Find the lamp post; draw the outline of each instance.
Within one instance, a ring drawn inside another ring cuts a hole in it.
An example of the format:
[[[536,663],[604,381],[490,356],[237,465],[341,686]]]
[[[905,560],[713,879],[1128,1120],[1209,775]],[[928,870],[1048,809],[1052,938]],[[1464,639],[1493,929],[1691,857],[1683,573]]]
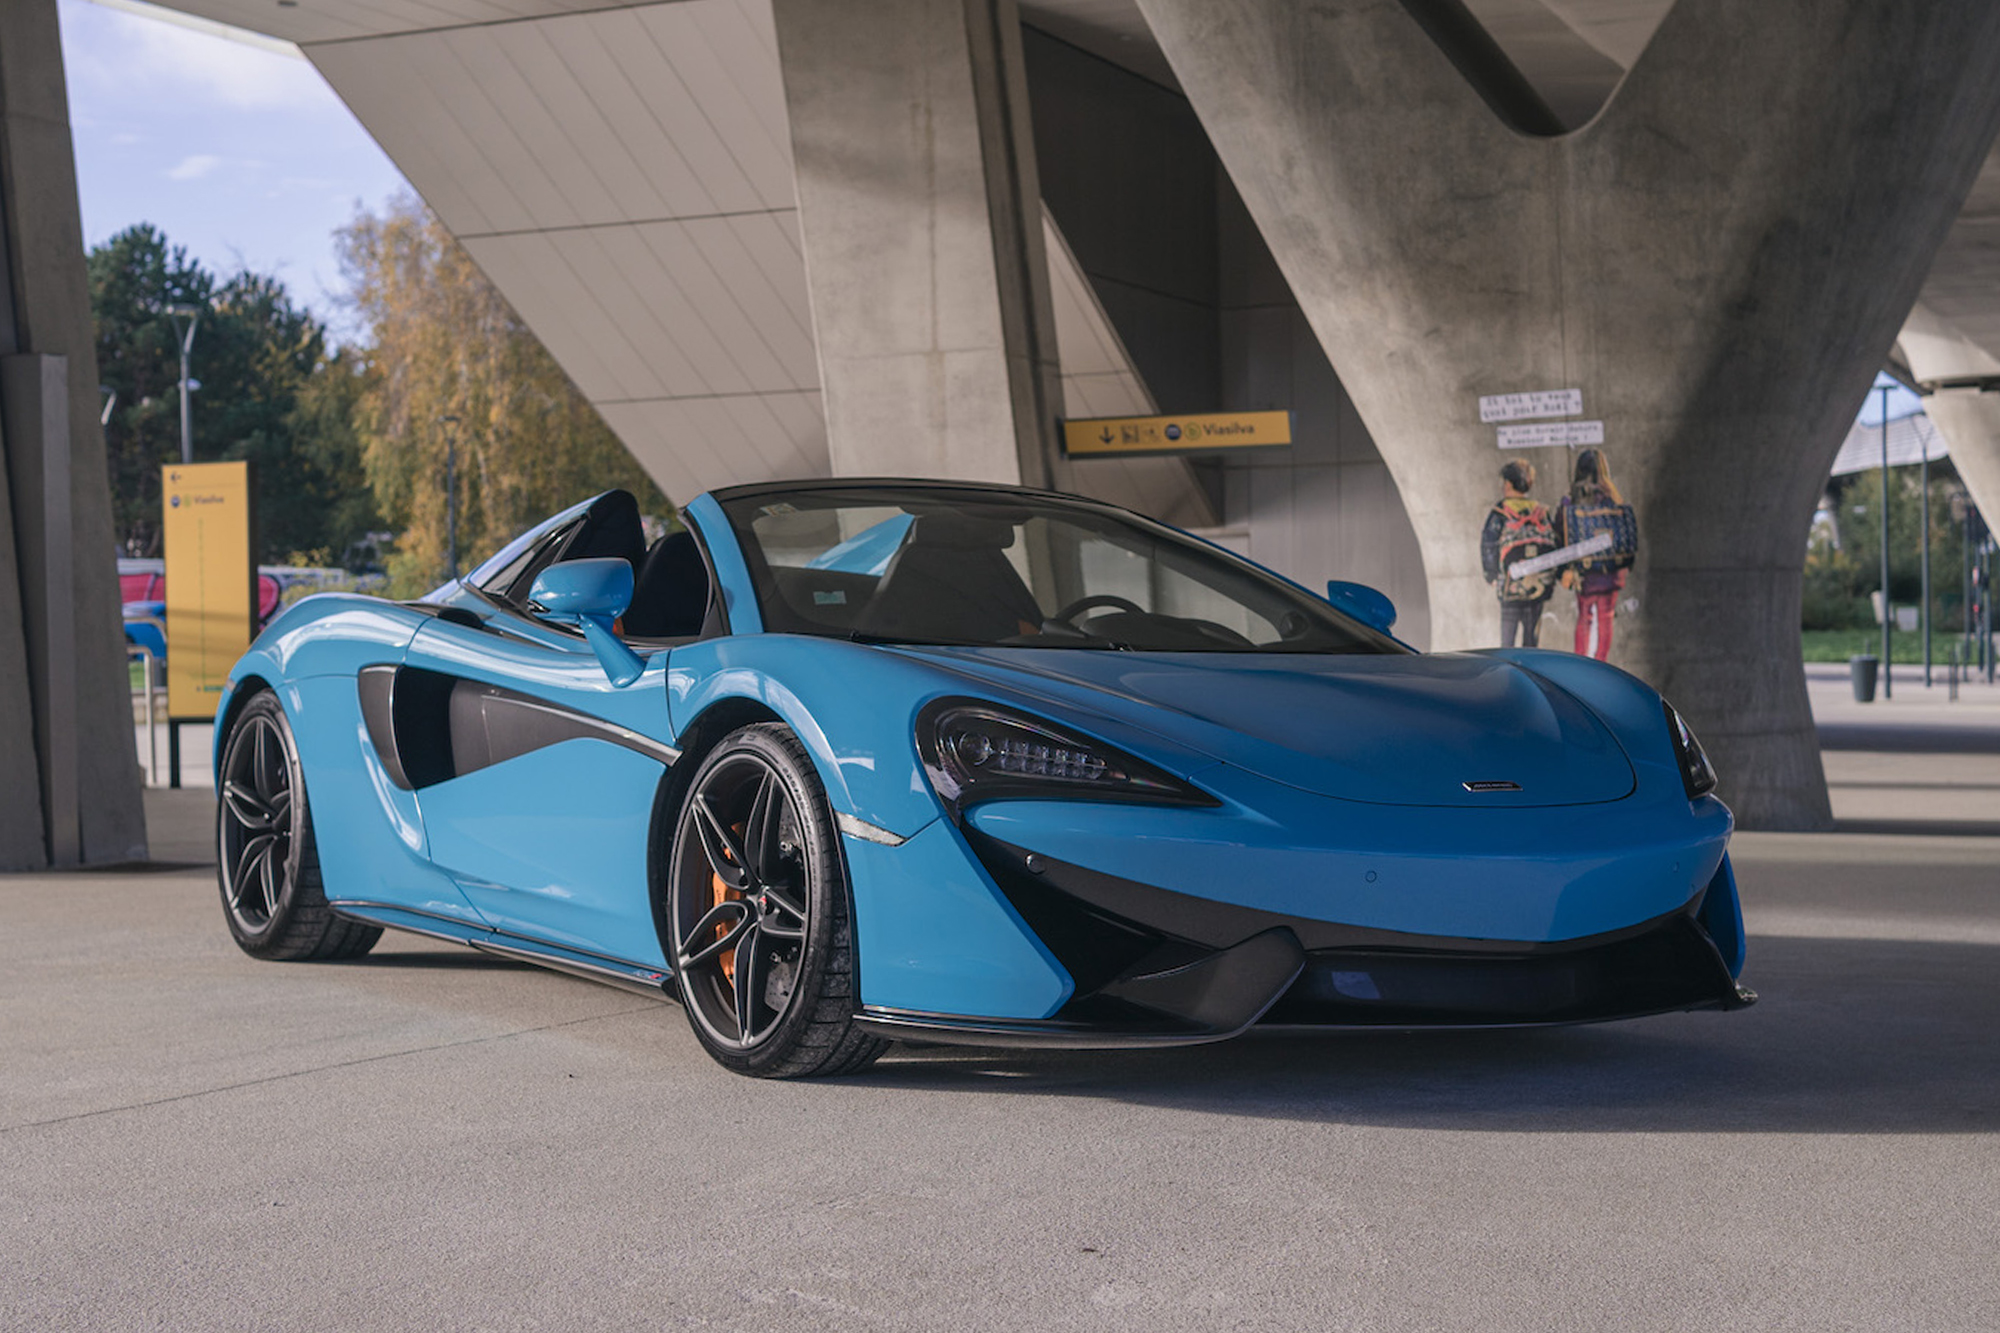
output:
[[[1927,689],[1932,686],[1931,603],[1931,521],[1929,498],[1928,444],[1919,431],[1922,550],[1921,548],[1921,607],[1920,628],[1923,635],[1923,655],[1924,683]]]
[[[190,384],[190,363],[191,351],[203,306],[195,304],[177,303],[167,306],[167,312],[175,329],[179,353],[180,371],[179,380],[182,462],[192,464],[192,438]],[[186,331],[182,331],[181,320],[184,316],[187,320]]]
[[[459,417],[455,414],[445,414],[439,418],[445,429],[447,444],[447,474],[446,478],[447,518],[446,550],[447,558],[447,579],[456,580],[459,572],[456,532],[455,444]]]
[[[1882,650],[1883,696],[1885,701],[1891,698],[1893,689],[1892,638],[1893,609],[1890,602],[1889,514],[1889,386],[1885,383],[1880,389],[1882,414],[1881,427],[1880,544],[1880,580],[1882,592]]]

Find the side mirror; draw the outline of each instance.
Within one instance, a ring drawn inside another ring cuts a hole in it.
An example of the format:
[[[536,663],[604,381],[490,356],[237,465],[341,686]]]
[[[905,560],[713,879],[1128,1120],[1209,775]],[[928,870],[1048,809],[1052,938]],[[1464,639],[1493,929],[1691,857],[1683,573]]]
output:
[[[614,687],[623,687],[640,678],[645,662],[613,633],[612,622],[629,608],[634,589],[634,575],[631,563],[614,557],[559,562],[543,570],[534,581],[529,594],[530,607],[552,622],[578,624]]]
[[[570,561],[551,565],[539,574],[531,587],[529,601],[534,608],[554,619],[574,619],[582,617],[600,617],[608,621],[622,615],[629,606],[634,591],[634,576],[631,564],[623,559],[602,558]]]
[[[1326,600],[1338,610],[1377,630],[1387,633],[1396,621],[1397,612],[1391,599],[1378,590],[1363,584],[1334,580],[1327,584]]]

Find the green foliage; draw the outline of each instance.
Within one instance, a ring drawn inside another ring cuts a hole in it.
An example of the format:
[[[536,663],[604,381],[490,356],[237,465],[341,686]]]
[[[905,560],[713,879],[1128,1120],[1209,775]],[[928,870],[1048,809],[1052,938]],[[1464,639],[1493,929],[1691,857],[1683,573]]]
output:
[[[392,595],[410,596],[436,584],[447,572],[447,451],[456,451],[458,567],[468,569],[515,534],[564,506],[615,486],[635,493],[643,513],[667,516],[670,504],[455,240],[416,200],[404,196],[379,216],[363,212],[339,237],[355,303],[369,333],[357,421],[364,465],[384,517],[400,534],[389,568]]]
[[[259,561],[276,562],[292,551],[314,549],[340,553],[376,523],[359,464],[359,446],[351,425],[358,373],[354,359],[328,354],[324,327],[293,303],[281,282],[244,272],[221,284],[151,226],[140,224],[116,235],[89,255],[88,268],[102,382],[118,394],[106,431],[116,527],[122,550],[152,556],[159,550],[160,467],[180,459],[178,342],[169,304],[202,306],[191,361],[194,456],[197,461],[245,459],[253,462],[257,485]]]
[[[117,393],[115,408],[105,430],[117,536],[124,551],[137,555],[157,555],[161,507],[159,468],[179,457],[178,359],[176,337],[165,307],[179,303],[205,305],[213,292],[213,279],[150,225],[141,224],[118,234],[89,254],[87,265],[101,382]]]
[[[1840,541],[1837,549],[1823,530],[1814,532],[1805,561],[1802,624],[1808,630],[1864,629],[1876,625],[1870,595],[1881,587],[1882,473],[1879,469],[1836,479],[1831,488]],[[1962,606],[1961,565],[1964,549],[1962,529],[1950,518],[1951,495],[1963,489],[1948,461],[1932,463],[1929,496],[1933,619],[1937,627],[1955,626]],[[1889,469],[1888,505],[1891,602],[1900,606],[1920,603],[1923,504],[1918,466]]]
[[[1857,655],[1880,656],[1881,638],[1879,626],[1871,625],[1865,629],[1831,630],[1808,630],[1802,632],[1802,660],[1815,663],[1844,662]],[[1976,640],[1967,640],[1955,632],[1946,632],[1941,629],[1932,636],[1932,660],[1935,667],[1942,669],[1957,646],[1969,656],[1976,651]],[[1921,634],[1898,632],[1891,636],[1893,660],[1897,665],[1920,665],[1923,659],[1923,639]],[[1905,679],[1899,671],[1898,680]]]

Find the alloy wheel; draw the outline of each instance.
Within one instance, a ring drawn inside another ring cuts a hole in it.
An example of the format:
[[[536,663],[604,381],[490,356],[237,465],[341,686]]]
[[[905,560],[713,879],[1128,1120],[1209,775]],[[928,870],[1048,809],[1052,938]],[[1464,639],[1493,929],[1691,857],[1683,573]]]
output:
[[[683,838],[672,903],[673,958],[692,1015],[714,1042],[728,1049],[747,1050],[766,1040],[788,1014],[799,982],[810,924],[811,895],[797,812],[781,775],[761,756],[745,751],[706,772],[682,815],[694,837]]]
[[[266,931],[279,910],[292,876],[295,815],[290,746],[279,724],[268,714],[247,716],[226,750],[221,796],[223,825],[221,842],[227,907],[239,924],[250,935]]]

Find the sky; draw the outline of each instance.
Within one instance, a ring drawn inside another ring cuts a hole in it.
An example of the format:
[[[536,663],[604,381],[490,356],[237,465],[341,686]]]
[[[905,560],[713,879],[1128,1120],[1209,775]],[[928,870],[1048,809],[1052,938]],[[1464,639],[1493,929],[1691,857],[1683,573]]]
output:
[[[376,209],[406,185],[399,172],[308,62],[83,0],[58,0],[85,244],[93,247],[134,223],[149,222],[220,278],[244,269],[280,277],[296,300],[343,333],[350,332],[332,234],[362,207]]]

